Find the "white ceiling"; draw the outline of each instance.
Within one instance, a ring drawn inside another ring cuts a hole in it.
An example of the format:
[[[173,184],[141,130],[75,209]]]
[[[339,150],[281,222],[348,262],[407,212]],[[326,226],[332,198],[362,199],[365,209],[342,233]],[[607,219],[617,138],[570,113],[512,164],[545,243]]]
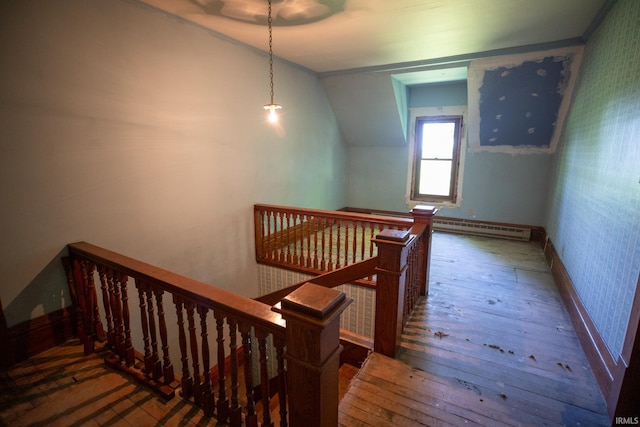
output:
[[[422,64],[429,64],[440,58],[471,56],[480,52],[580,39],[590,27],[600,10],[609,0],[273,0],[273,45],[274,55],[318,73],[327,73],[373,67],[406,68],[418,67]],[[139,0],[145,3],[190,21],[260,50],[268,50],[268,33],[266,27],[267,0]]]

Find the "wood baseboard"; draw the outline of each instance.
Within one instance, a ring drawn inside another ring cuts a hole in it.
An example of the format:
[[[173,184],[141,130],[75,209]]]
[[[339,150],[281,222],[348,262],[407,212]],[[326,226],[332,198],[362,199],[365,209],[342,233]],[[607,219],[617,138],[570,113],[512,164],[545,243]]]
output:
[[[77,336],[72,313],[73,309],[71,307],[61,309],[56,311],[5,329],[5,332],[1,334],[3,353],[0,363],[0,367],[5,368],[63,343],[72,337]]]
[[[626,364],[620,359],[616,360],[609,350],[582,302],[566,269],[563,264],[551,240],[547,239],[544,249],[545,258],[551,269],[555,282],[559,289],[564,304],[569,314],[576,333],[598,383],[601,392],[606,402],[609,414],[613,417],[615,410],[621,383],[626,371]]]

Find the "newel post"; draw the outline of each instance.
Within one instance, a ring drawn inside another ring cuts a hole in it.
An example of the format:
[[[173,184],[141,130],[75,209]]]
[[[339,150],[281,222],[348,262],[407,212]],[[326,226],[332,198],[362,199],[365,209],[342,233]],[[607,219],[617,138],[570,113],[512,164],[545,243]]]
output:
[[[312,427],[334,427],[338,425],[338,378],[340,346],[339,337],[340,315],[353,300],[346,298],[344,293],[336,290],[306,283],[283,299],[281,303],[281,313],[287,324],[286,328],[287,392],[289,404],[289,424],[293,427],[307,426]]]
[[[410,231],[384,229],[373,239],[378,249],[378,266],[376,270],[377,279],[376,288],[376,303],[374,345],[374,351],[390,357],[395,357],[396,351],[400,344],[402,328],[404,302],[405,298],[405,283],[407,263],[407,255],[406,244],[410,236]]]
[[[419,275],[420,281],[420,295],[424,296],[428,295],[429,285],[429,270],[432,235],[432,218],[438,210],[434,206],[418,205],[411,210],[412,217],[413,215],[414,224],[423,224],[427,227],[424,231],[424,237],[422,241],[421,254],[420,271]]]

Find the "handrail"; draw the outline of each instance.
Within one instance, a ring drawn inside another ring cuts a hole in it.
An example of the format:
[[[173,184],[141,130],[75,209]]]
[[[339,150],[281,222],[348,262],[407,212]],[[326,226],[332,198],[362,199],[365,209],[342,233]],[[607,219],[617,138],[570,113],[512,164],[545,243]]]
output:
[[[362,213],[344,211],[316,209],[294,207],[278,205],[260,204],[255,204],[254,209],[262,211],[285,212],[307,216],[328,217],[338,219],[356,220],[393,225],[399,227],[409,228],[413,223],[412,219],[408,218]]]
[[[279,314],[272,311],[272,307],[260,302],[204,283],[123,255],[85,242],[76,242],[68,245],[69,255],[75,255],[118,271],[128,276],[159,287],[173,295],[179,295],[212,309],[221,310],[235,317],[239,320],[254,322],[259,326],[266,329],[270,332],[284,336],[284,322]]]
[[[346,283],[353,282],[364,277],[374,274],[378,261],[377,257],[373,257],[328,273],[312,278],[304,282],[298,283],[258,297],[255,300],[271,305],[275,305],[279,302],[286,296],[306,283],[311,283],[329,288],[333,288],[342,285]]]
[[[68,244],[68,257],[63,258],[69,286],[80,315],[77,320],[78,333],[87,353],[93,352],[96,340],[105,340],[112,353],[104,361],[155,389],[167,398],[174,397],[176,389],[181,388],[181,397],[201,406],[207,416],[215,416],[223,425],[274,426],[270,409],[272,398],[279,404],[280,427],[308,425],[306,411],[310,408],[329,415],[309,424],[319,427],[333,425],[333,418],[337,419],[337,365],[332,361],[339,356],[339,338],[337,332],[341,313],[351,301],[341,292],[308,283],[286,297],[277,312],[271,306],[85,242]],[[139,318],[130,307],[130,280],[135,286],[138,298]],[[172,349],[178,347],[182,375],[174,375]],[[165,294],[171,297],[175,310],[175,322],[172,329],[169,314],[165,309],[168,301]],[[315,338],[319,341],[309,349],[303,347]],[[317,385],[313,390],[307,390],[310,383]],[[326,337],[325,329],[333,339],[319,338]],[[214,358],[218,364],[212,367]]]

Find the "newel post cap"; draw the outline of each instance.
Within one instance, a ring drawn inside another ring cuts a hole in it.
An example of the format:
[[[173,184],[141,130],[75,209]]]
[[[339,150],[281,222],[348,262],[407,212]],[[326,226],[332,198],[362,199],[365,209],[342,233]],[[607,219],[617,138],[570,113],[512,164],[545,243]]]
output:
[[[439,211],[436,207],[428,205],[417,205],[410,211],[413,217],[415,222],[428,221],[429,223],[430,219]]]
[[[328,288],[310,283],[306,283],[285,297],[281,303],[281,311],[284,317],[303,317],[308,321],[312,321],[315,323],[326,323],[331,321],[334,317],[339,316],[342,312],[353,300],[346,298],[345,293],[334,289]]]

